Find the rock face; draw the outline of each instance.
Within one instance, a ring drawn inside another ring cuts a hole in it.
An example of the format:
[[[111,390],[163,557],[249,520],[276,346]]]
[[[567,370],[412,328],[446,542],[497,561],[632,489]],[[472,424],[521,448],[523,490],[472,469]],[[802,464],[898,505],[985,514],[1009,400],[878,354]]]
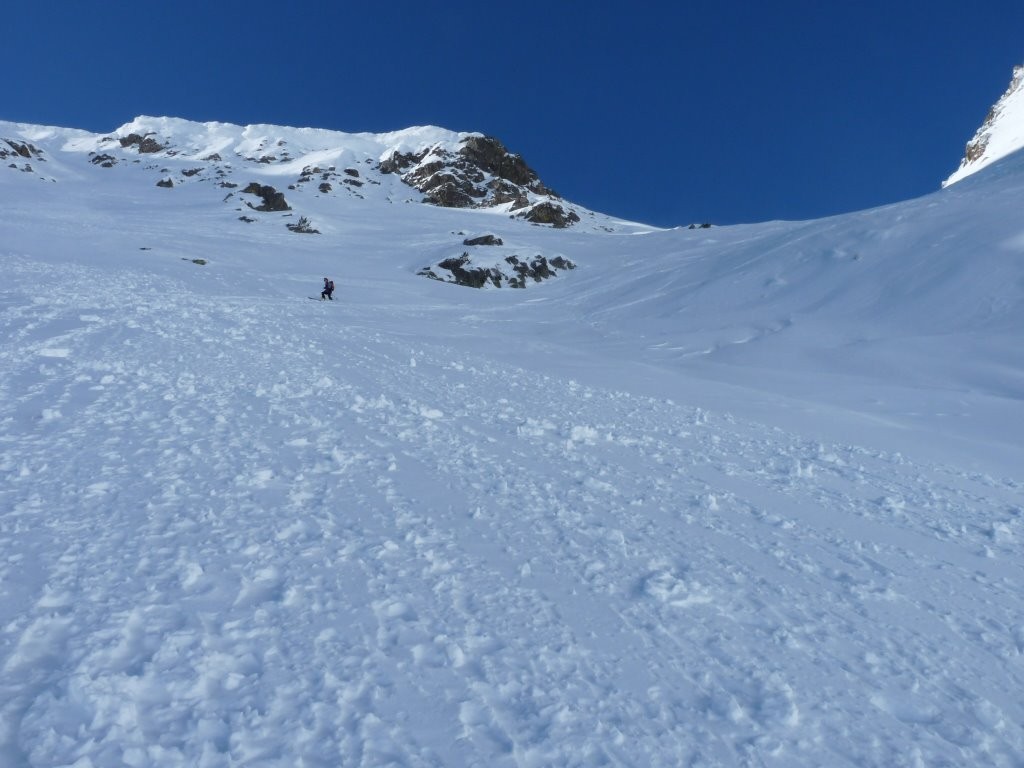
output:
[[[297,223],[291,223],[286,225],[287,229],[293,232],[309,234],[320,234],[319,230],[314,228],[309,220],[305,216],[301,216]]]
[[[517,255],[509,255],[499,262],[491,265],[474,265],[468,251],[459,256],[442,260],[433,266],[422,269],[418,274],[436,280],[474,288],[483,288],[489,284],[497,288],[507,286],[513,288],[524,288],[531,282],[537,283],[556,276],[559,271],[572,270],[577,265],[560,255],[549,259],[542,255],[538,255],[531,259],[522,259]],[[451,277],[443,277],[439,272],[447,272]]]
[[[164,150],[166,148],[148,135],[144,136],[133,133],[120,139],[119,142],[122,148],[135,146],[140,154],[156,153]]]
[[[472,238],[468,238],[463,241],[463,245],[468,246],[477,246],[481,245],[488,246],[499,246],[503,245],[503,241],[498,237],[492,234],[488,234]]]
[[[528,221],[540,224],[549,224],[557,228],[563,228],[581,220],[573,210],[566,212],[562,206],[546,201],[534,206],[524,217]]]
[[[22,142],[12,139],[4,139],[0,141],[0,159],[17,156],[27,159],[42,159],[41,152],[34,146],[30,143]]]
[[[563,227],[580,220],[577,213],[552,200],[560,200],[556,192],[542,183],[537,174],[520,156],[509,152],[499,140],[489,136],[471,135],[462,139],[457,152],[440,145],[414,152],[394,152],[379,164],[378,169],[383,174],[399,174],[402,181],[424,194],[423,202],[443,207],[468,208],[487,208],[507,205],[509,211],[531,222]]]
[[[262,199],[263,203],[258,206],[249,205],[255,210],[263,212],[274,212],[291,210],[291,206],[286,201],[283,193],[279,192],[271,186],[261,185],[256,182],[251,182],[242,192],[255,195]]]
[[[988,113],[981,126],[966,146],[964,156],[958,169],[943,184],[944,188],[978,171],[992,163],[1024,147],[1024,66],[1014,67],[1010,86]]]

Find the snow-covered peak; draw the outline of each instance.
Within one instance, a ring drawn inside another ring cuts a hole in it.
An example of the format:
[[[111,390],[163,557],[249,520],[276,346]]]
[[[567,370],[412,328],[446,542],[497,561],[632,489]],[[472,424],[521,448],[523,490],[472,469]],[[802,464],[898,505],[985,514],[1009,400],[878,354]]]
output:
[[[972,139],[967,143],[964,157],[959,168],[943,183],[944,187],[955,183],[1000,159],[1024,147],[1024,66],[1014,67],[1013,75],[1009,88],[990,110],[985,120]]]
[[[417,152],[439,144],[455,147],[466,138],[478,134],[453,131],[435,126],[418,126],[387,133],[355,133],[313,128],[298,128],[265,124],[241,125],[219,122],[199,122],[170,117],[139,116],[114,131],[112,135],[121,140],[133,135],[150,136],[159,144],[174,148],[184,154],[200,156],[227,150],[243,154],[266,152],[264,156],[304,154],[327,151],[348,152],[382,159],[395,152]]]
[[[156,178],[150,181],[166,188],[216,179],[221,187],[268,188],[276,195],[283,184],[292,192],[315,179],[317,192],[364,201],[368,195],[392,201],[415,192],[421,202],[441,207],[489,209],[538,224],[567,228],[581,221],[580,208],[563,201],[518,154],[508,150],[498,139],[476,132],[458,132],[435,126],[417,126],[385,133],[349,133],[333,130],[260,124],[245,126],[222,122],[199,122],[173,117],[140,116],[110,132],[96,133],[0,121],[0,160],[11,158],[9,166],[24,172],[38,172],[30,160],[42,162],[62,158],[46,166],[51,181],[80,175],[83,155],[90,164],[104,168],[137,164]]]

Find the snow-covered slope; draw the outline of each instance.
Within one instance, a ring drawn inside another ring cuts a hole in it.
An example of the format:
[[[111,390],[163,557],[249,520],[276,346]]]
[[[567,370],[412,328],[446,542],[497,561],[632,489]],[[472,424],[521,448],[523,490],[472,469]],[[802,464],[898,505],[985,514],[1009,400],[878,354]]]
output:
[[[518,155],[509,152],[497,139],[473,133],[459,133],[429,126],[382,134],[355,134],[307,128],[299,129],[267,125],[241,126],[214,122],[200,123],[172,118],[139,117],[107,135],[79,131],[0,122],[0,161],[14,160],[7,167],[26,172],[42,172],[23,159],[40,163],[60,157],[64,164],[82,168],[81,155],[98,168],[110,169],[141,164],[162,188],[172,189],[187,183],[212,183],[221,188],[236,189],[243,177],[269,179],[294,191],[308,185],[321,196],[413,200],[446,207],[491,209],[533,222],[565,227],[580,221],[579,213],[559,198]],[[60,181],[69,169],[48,167],[50,181]],[[31,142],[46,142],[51,149],[49,158]],[[282,201],[274,210],[288,210]]]
[[[1024,757],[1024,566],[1019,553],[1024,530],[1024,224],[1024,155],[1007,156],[992,172],[919,200],[820,221],[664,231],[587,212],[569,229],[533,224],[496,207],[454,209],[418,204],[421,195],[396,175],[371,171],[392,146],[412,155],[452,136],[400,134],[341,142],[291,130],[166,124],[126,126],[119,139],[151,132],[168,147],[149,154],[84,132],[0,124],[0,137],[32,144],[0,170],[0,766],[350,765],[625,766],[1018,765]],[[490,265],[512,255],[570,259],[577,267],[522,290],[461,288],[417,273],[463,251]],[[282,190],[292,210],[257,210],[263,197],[239,191],[251,183]],[[329,166],[363,186],[321,192]],[[339,283],[334,303],[312,301],[325,274]],[[285,227],[302,215],[322,234],[298,234]],[[487,233],[503,245],[465,246],[464,240]],[[316,164],[322,176],[299,182],[304,167]]]
[[[1003,95],[991,109],[975,135],[967,144],[964,157],[958,169],[942,185],[948,186],[986,167],[992,163],[1024,147],[1024,66],[1017,66],[1014,70],[1010,85]]]

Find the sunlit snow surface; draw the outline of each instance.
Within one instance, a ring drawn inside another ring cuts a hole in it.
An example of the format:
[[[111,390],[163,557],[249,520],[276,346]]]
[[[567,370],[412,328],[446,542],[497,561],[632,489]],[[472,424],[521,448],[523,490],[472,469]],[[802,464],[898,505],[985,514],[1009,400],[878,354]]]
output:
[[[246,225],[212,182],[159,190],[143,164],[102,169],[43,137],[47,160],[29,172],[0,168],[0,766],[974,766],[1024,763],[1024,218],[1024,157],[1014,156],[938,194],[913,202],[821,221],[664,232],[597,217],[565,232],[536,227],[491,212],[443,210],[405,202],[400,182],[365,199],[286,193],[325,234],[293,235],[275,213]],[[579,268],[523,290],[470,290],[415,276],[421,266],[461,251],[462,236],[487,231],[521,254],[566,254]],[[324,274],[339,283],[335,303],[313,302]],[[278,166],[236,172],[236,182],[265,182]],[[177,168],[181,159],[143,161]]]
[[[966,157],[962,160],[961,165],[943,184],[947,186],[971,175],[1014,152],[1024,147],[1024,66],[1015,67],[1009,88],[992,108],[985,121],[968,144],[968,151],[976,156],[970,159]]]

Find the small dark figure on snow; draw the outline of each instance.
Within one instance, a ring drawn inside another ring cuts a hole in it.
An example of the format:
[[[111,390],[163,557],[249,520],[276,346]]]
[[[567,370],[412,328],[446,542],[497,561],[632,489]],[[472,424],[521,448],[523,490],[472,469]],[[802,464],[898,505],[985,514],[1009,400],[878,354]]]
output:
[[[335,288],[334,281],[324,276],[324,286],[321,295],[321,300],[327,299],[329,300],[333,300],[333,293]]]

